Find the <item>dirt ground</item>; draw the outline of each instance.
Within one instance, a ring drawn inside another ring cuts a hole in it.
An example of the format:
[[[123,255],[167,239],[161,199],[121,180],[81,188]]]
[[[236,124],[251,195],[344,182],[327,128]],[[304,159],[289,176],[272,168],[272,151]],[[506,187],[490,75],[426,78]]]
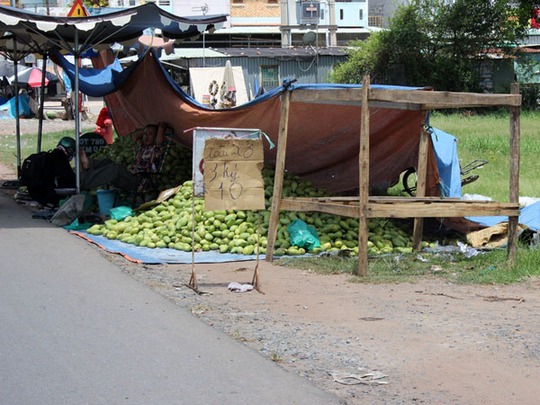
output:
[[[290,371],[305,377],[321,388],[334,393],[346,404],[540,404],[540,279],[532,279],[519,285],[503,286],[486,286],[454,285],[430,276],[414,283],[386,284],[374,285],[354,283],[345,275],[322,276],[312,272],[277,266],[263,261],[259,263],[258,271],[262,293],[254,291],[240,293],[228,291],[230,282],[248,283],[252,281],[256,262],[185,265],[144,265],[132,263],[120,256],[99,251],[122,270],[200,319]],[[186,287],[193,269],[201,290],[209,294],[198,295]],[[13,175],[4,165],[0,165],[0,180],[13,179]]]

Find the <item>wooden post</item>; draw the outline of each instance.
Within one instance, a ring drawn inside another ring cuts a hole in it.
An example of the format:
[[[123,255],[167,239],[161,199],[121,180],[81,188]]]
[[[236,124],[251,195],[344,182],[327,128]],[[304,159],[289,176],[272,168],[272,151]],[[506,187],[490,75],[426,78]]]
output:
[[[272,261],[278,226],[284,176],[286,153],[288,130],[288,125],[290,101],[291,91],[287,90],[282,94],[282,104],[277,146],[276,163],[274,179],[274,185],[269,223],[266,256],[266,261]]]
[[[358,215],[359,221],[358,241],[359,245],[358,256],[359,262],[358,275],[363,276],[367,276],[368,261],[367,257],[368,227],[368,221],[367,212],[369,196],[369,156],[370,132],[369,97],[370,77],[367,75],[363,77],[362,90],[362,106],[360,130],[359,165],[359,211]]]
[[[510,176],[509,181],[509,202],[514,203],[519,203],[519,183],[520,161],[520,107],[510,107],[510,163],[509,172]],[[508,230],[508,261],[515,261],[517,254],[517,229],[519,217],[514,216],[508,218],[509,223]],[[511,86],[511,94],[519,94],[519,84],[515,81]]]
[[[417,171],[417,176],[416,197],[425,197],[426,191],[427,167],[429,144],[429,133],[423,125],[420,134],[419,147]],[[423,230],[424,218],[414,218],[413,235],[413,247],[416,251],[420,249],[423,235]]]

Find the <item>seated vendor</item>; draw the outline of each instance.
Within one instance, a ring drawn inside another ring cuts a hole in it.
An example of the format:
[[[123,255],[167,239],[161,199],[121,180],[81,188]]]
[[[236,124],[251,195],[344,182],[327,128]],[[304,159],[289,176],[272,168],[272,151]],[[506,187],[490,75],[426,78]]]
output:
[[[129,169],[134,173],[154,173],[158,172],[162,162],[163,156],[163,151],[162,146],[165,139],[165,132],[169,126],[163,122],[157,125],[151,124],[147,125],[142,130],[134,132],[133,136],[136,142],[140,145],[135,158],[135,164]]]
[[[132,135],[135,140],[140,145],[137,151],[134,164],[130,167],[130,171],[140,177],[139,191],[147,191],[154,188],[150,175],[155,174],[160,172],[164,157],[163,145],[165,140],[165,133],[168,127],[167,123],[162,122],[157,125],[151,124],[146,126],[141,130],[136,132]]]

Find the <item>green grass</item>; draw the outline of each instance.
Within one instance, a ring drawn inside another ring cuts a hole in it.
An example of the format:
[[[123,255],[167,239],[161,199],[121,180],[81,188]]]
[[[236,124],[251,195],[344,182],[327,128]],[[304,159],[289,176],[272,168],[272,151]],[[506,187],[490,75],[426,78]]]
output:
[[[487,115],[477,115],[467,116],[459,113],[447,114],[436,113],[431,116],[430,124],[455,136],[458,141],[458,154],[461,164],[464,165],[476,159],[483,159],[488,161],[487,165],[473,172],[480,176],[477,181],[464,187],[462,193],[479,194],[490,197],[494,200],[504,202],[508,201],[509,191],[509,114],[500,112]],[[520,183],[519,196],[539,197],[540,191],[540,178],[535,174],[540,172],[540,132],[537,125],[540,121],[540,112],[523,112],[520,118]]]
[[[469,258],[457,252],[449,253],[429,253],[423,252],[401,255],[370,256],[368,262],[368,270],[366,278],[353,275],[358,268],[358,259],[354,257],[345,258],[339,257],[311,257],[283,258],[276,260],[275,264],[312,271],[318,274],[330,275],[335,274],[349,274],[351,282],[372,284],[379,283],[390,283],[413,282],[428,278],[439,279],[456,284],[509,284],[525,281],[531,278],[540,276],[540,269],[537,264],[540,260],[540,248],[532,248],[521,246],[518,250],[517,261],[512,265],[507,262],[507,254],[506,249],[501,249],[483,252],[476,256]]]
[[[0,160],[16,173],[17,165],[17,144],[15,135],[11,134],[9,135],[0,135]],[[31,154],[37,152],[37,135],[33,134],[22,134],[20,139],[21,159],[22,160]],[[73,130],[54,133],[44,134],[42,136],[42,150],[46,151],[54,148],[58,142],[58,140],[64,136],[69,136],[73,137]]]

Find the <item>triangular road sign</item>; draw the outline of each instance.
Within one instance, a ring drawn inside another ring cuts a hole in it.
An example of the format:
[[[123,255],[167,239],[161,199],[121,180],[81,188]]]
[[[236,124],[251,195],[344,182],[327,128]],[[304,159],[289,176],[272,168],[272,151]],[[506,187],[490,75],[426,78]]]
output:
[[[82,2],[82,0],[75,0],[70,10],[67,15],[69,17],[87,17],[90,15],[89,14]]]

